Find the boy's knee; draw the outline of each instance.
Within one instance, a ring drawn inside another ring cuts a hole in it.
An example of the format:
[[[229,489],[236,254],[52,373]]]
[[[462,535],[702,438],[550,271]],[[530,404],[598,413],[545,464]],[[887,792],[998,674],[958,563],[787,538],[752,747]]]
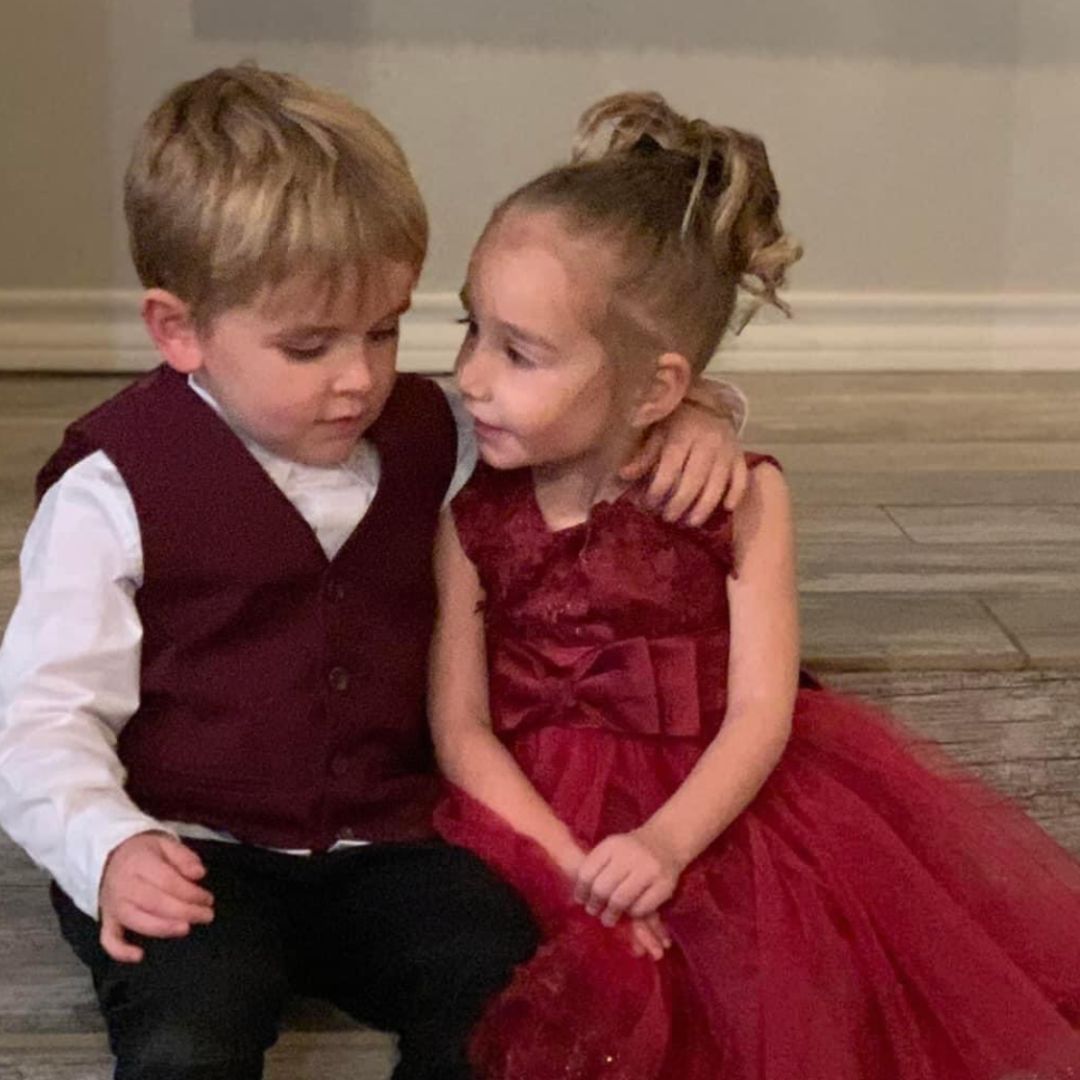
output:
[[[277,1038],[278,1023],[286,992],[283,981],[273,979],[258,981],[237,971],[226,979],[211,979],[185,989],[169,985],[166,971],[163,980],[151,986],[129,987],[116,994],[107,995],[102,1002],[112,1046],[117,1059],[116,1080],[234,1080],[255,1080],[262,1075],[262,1056]]]
[[[471,879],[458,925],[446,927],[452,933],[458,946],[458,955],[470,957],[469,967],[481,976],[505,981],[514,967],[531,957],[539,942],[539,932],[528,906],[519,894],[471,853],[455,850],[455,854],[460,861],[460,872]]]

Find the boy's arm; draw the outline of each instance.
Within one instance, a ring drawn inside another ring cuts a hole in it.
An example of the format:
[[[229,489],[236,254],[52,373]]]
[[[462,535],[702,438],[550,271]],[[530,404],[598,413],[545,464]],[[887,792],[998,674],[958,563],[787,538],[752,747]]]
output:
[[[780,759],[789,736],[798,680],[799,635],[790,502],[784,477],[771,465],[763,464],[752,470],[748,493],[735,514],[735,539],[738,574],[727,579],[731,626],[727,707],[722,727],[682,784],[648,821],[634,832],[608,838],[591,852],[579,872],[577,895],[590,911],[612,921],[625,911],[637,916],[646,915],[670,896],[682,871],[747,808]]]
[[[100,880],[107,857],[125,839],[148,830],[162,830],[161,824],[139,811],[123,790],[124,770],[116,755],[117,736],[138,705],[141,626],[133,596],[141,575],[141,549],[134,509],[119,474],[103,454],[94,454],[73,468],[47,493],[26,537],[21,558],[21,593],[0,650],[0,824],[88,915],[97,916]]]
[[[728,419],[736,435],[740,437],[745,429],[749,414],[749,401],[744,392],[735,384],[722,380],[703,377],[694,378],[686,394],[686,400],[692,403],[708,409],[720,416]]]
[[[462,549],[450,511],[443,510],[436,546],[435,568],[439,587],[439,612],[433,639],[430,672],[429,711],[433,736],[440,766],[448,779],[504,818],[514,829],[536,841],[569,877],[574,874],[583,854],[573,836],[523,774],[508,751],[491,730],[483,618],[478,608],[484,597],[475,567]]]
[[[747,477],[740,437],[748,413],[747,398],[732,384],[698,377],[691,385],[684,400],[668,418],[654,426],[640,451],[620,472],[622,479],[633,482],[649,474],[646,502],[668,521],[682,520],[690,526],[701,526],[722,503],[729,512],[737,507],[745,492]]]
[[[455,469],[443,505],[448,506],[450,502],[467,482],[475,469],[478,455],[473,422],[451,377],[436,377],[436,383],[445,394],[455,421],[457,436],[457,456]]]

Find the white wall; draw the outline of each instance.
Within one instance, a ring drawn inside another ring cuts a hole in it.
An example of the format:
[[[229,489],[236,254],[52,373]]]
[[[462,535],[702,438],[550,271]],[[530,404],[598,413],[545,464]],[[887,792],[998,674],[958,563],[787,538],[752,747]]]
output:
[[[127,289],[135,283],[127,264],[117,193],[131,135],[153,101],[175,81],[245,57],[342,89],[370,107],[399,133],[433,213],[433,247],[422,289],[435,295],[457,288],[470,244],[495,200],[522,180],[564,156],[576,115],[593,99],[620,88],[657,88],[681,109],[760,132],[768,144],[786,204],[787,225],[804,240],[807,254],[794,279],[813,318],[850,319],[852,297],[885,296],[887,322],[900,316],[888,297],[986,297],[991,304],[977,319],[999,323],[1001,297],[1034,293],[1060,323],[1075,319],[1080,288],[1080,199],[1076,198],[1080,96],[1080,4],[1065,0],[674,0],[642,6],[611,0],[551,0],[547,4],[485,0],[5,0],[0,15],[0,290]]]

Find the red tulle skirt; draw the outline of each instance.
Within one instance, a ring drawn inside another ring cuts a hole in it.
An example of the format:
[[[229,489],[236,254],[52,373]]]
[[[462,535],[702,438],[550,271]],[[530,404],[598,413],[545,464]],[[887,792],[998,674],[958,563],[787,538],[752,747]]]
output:
[[[800,692],[790,747],[756,800],[684,874],[675,897],[661,911],[675,945],[660,963],[632,955],[625,926],[608,930],[573,904],[567,882],[536,846],[462,792],[452,792],[436,814],[443,836],[480,854],[527,897],[544,931],[543,945],[489,1008],[474,1036],[472,1054],[478,1075],[489,1080],[987,1080],[1080,1077],[1080,865],[1017,809],[932,751],[911,741],[870,706],[826,691]],[[632,828],[664,801],[690,770],[703,748],[690,741],[551,726],[521,733],[509,745],[525,772],[587,847],[611,832]]]

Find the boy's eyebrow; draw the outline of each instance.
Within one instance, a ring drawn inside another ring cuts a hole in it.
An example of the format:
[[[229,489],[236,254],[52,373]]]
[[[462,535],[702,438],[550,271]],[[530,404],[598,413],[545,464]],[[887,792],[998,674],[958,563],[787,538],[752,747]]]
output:
[[[507,334],[549,351],[558,351],[558,347],[552,342],[540,335],[526,330],[511,323],[497,320],[497,325]],[[461,288],[458,295],[463,308],[467,311],[471,311],[467,284]]]
[[[323,336],[340,332],[342,328],[340,324],[334,323],[299,323],[295,325],[289,325],[276,330],[274,336],[279,337],[284,335]],[[398,317],[406,313],[411,307],[411,298],[404,301],[382,316],[374,321],[373,325],[377,325],[390,319]]]

